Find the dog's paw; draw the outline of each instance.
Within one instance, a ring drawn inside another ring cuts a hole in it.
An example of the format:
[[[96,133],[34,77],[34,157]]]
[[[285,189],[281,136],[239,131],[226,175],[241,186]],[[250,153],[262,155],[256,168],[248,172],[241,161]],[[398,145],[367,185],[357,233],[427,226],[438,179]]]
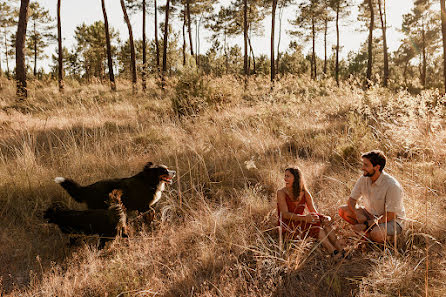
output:
[[[60,184],[64,182],[65,180],[65,178],[63,177],[57,177],[53,180],[58,184]]]

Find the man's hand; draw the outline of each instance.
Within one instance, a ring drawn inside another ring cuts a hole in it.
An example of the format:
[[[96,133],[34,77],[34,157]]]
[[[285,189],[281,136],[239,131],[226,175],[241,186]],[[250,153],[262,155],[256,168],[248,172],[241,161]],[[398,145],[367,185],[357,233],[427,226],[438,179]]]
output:
[[[332,219],[331,218],[330,216],[324,215],[319,214],[319,219],[322,224],[329,223],[330,223]]]
[[[313,213],[310,213],[305,216],[305,222],[312,224],[314,224],[320,222],[319,216],[317,214]]]
[[[367,217],[360,211],[357,210],[359,209],[355,209],[355,213],[357,221],[361,224],[365,223],[366,220],[367,222]]]

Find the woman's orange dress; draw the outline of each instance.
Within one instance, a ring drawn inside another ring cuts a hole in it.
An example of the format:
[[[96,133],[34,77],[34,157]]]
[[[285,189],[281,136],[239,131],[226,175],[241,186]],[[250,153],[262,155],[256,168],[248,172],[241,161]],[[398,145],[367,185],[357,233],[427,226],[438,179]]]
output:
[[[313,224],[302,221],[298,221],[287,219],[282,219],[282,230],[284,238],[288,239],[303,238],[310,236],[314,238],[318,238],[319,231],[321,227],[320,222]],[[286,200],[288,211],[297,214],[302,215],[305,209],[306,203],[305,195],[302,195],[302,198],[300,200],[294,201],[285,193]],[[281,211],[280,213],[279,205],[277,205],[279,219],[278,223],[280,226]]]

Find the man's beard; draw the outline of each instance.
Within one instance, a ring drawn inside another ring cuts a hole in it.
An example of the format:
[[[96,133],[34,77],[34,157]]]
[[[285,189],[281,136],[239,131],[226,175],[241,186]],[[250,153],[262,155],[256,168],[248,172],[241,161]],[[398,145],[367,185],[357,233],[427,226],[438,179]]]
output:
[[[366,177],[370,177],[374,175],[376,171],[377,170],[373,170],[371,173],[365,172],[363,175]]]

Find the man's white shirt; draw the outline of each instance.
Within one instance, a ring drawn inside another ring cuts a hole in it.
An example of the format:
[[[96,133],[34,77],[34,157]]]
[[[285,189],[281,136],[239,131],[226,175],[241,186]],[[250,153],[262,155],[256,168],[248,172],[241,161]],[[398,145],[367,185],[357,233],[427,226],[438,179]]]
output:
[[[350,197],[355,200],[357,200],[362,197],[364,208],[371,214],[377,217],[385,214],[385,212],[395,212],[397,217],[396,221],[401,224],[405,217],[405,209],[403,203],[403,193],[402,188],[398,181],[387,173],[383,171],[377,180],[372,184],[371,177],[361,176],[356,183],[351,193]]]

